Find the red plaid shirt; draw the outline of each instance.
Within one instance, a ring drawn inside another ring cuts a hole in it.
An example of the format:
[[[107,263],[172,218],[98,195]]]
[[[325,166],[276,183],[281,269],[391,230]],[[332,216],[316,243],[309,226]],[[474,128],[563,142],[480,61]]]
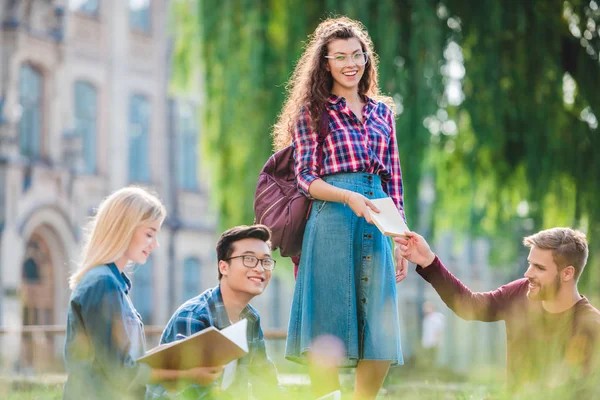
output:
[[[345,99],[332,94],[326,106],[329,117],[329,133],[323,145],[322,165],[317,165],[317,145],[318,133],[311,129],[310,114],[306,111],[301,114],[294,131],[293,140],[295,163],[295,171],[300,191],[310,197],[308,190],[311,183],[321,176],[343,172],[366,172],[381,176],[383,189],[393,200],[405,219],[403,200],[403,188],[400,163],[396,140],[394,114],[384,103],[369,100],[362,110],[364,123],[359,121],[347,105]]]

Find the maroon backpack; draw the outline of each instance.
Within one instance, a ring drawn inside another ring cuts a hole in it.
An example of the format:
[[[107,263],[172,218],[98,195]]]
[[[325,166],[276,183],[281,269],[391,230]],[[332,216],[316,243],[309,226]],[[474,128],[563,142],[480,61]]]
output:
[[[272,232],[271,239],[273,250],[279,248],[282,256],[291,257],[299,255],[301,251],[303,236],[312,201],[298,190],[294,167],[294,149],[291,145],[272,155],[265,164],[259,175],[254,200],[255,223],[263,224],[269,227]],[[322,114],[317,147],[319,165],[322,158],[322,145],[329,132],[328,127],[329,116],[326,110]]]

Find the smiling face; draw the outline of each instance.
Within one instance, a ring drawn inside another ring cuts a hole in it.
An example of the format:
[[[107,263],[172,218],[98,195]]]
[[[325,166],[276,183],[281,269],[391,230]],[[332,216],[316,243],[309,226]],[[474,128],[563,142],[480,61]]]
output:
[[[362,78],[365,71],[365,65],[356,65],[352,60],[355,55],[364,51],[358,38],[350,38],[348,39],[336,39],[330,42],[327,47],[327,55],[335,57],[338,56],[345,56],[347,61],[344,66],[339,66],[335,59],[328,58],[327,70],[331,72],[334,83],[333,84],[332,92],[345,92],[350,90],[354,90],[358,91],[358,85]]]
[[[125,260],[140,264],[145,264],[148,258],[154,249],[159,247],[157,236],[160,230],[161,224],[157,221],[152,221],[139,226],[135,229],[132,239],[123,257]]]
[[[529,266],[524,276],[529,280],[529,285],[527,295],[530,300],[534,300],[549,301],[555,299],[561,288],[561,274],[553,258],[552,250],[545,250],[534,247],[532,247],[528,258]]]
[[[222,274],[221,285],[228,285],[231,290],[237,292],[252,296],[253,297],[262,293],[266,288],[271,278],[272,272],[265,270],[260,262],[253,268],[245,267],[243,257],[238,257],[243,255],[253,256],[259,259],[271,258],[271,251],[267,243],[262,240],[254,238],[246,238],[237,241],[232,244],[234,250],[228,260],[223,260],[219,261],[219,270]]]

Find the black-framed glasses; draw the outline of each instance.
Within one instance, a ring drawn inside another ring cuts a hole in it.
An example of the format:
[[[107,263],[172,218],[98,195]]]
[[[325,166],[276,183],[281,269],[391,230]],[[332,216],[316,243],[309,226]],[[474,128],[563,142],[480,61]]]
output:
[[[236,256],[223,260],[227,261],[238,258],[242,258],[242,262],[245,267],[250,268],[254,268],[258,265],[259,261],[264,269],[270,271],[274,269],[276,262],[275,260],[269,257],[260,259],[255,256],[251,255],[241,255],[240,256]]]
[[[338,54],[333,56],[324,56],[328,59],[332,59],[337,67],[344,67],[348,65],[350,60],[357,66],[364,66],[368,61],[368,52],[358,52],[351,55],[342,54]]]

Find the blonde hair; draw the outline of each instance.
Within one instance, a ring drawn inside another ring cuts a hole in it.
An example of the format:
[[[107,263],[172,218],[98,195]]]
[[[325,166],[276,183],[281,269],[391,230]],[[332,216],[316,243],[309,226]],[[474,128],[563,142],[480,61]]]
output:
[[[126,187],[116,191],[107,197],[100,205],[95,215],[89,223],[87,229],[88,233],[83,248],[81,261],[77,269],[69,278],[69,287],[73,290],[85,273],[94,267],[114,262],[123,256],[127,250],[136,228],[144,224],[157,221],[162,224],[166,215],[166,209],[156,195],[140,187]]]
[[[545,250],[552,250],[553,259],[556,264],[559,271],[569,266],[573,266],[575,270],[574,278],[576,283],[577,282],[586,264],[588,256],[588,245],[585,233],[569,228],[553,228],[541,231],[533,235],[523,238],[523,244],[528,248],[534,247]]]

